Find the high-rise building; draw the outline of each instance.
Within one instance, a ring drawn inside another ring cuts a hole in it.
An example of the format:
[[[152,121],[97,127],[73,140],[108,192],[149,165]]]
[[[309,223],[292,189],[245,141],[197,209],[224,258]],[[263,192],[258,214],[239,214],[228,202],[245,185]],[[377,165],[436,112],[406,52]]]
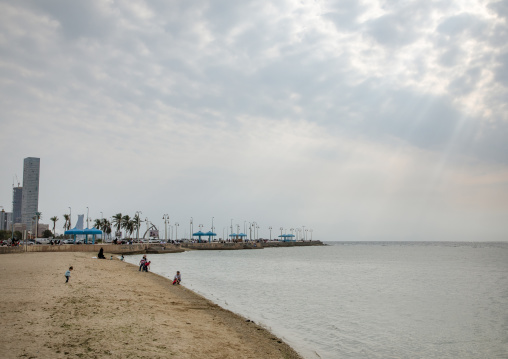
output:
[[[21,187],[13,187],[13,209],[14,223],[21,223],[22,219],[22,192],[23,188]]]
[[[6,212],[2,209],[0,212],[0,230],[7,230],[11,228],[12,217],[12,213],[10,212]]]
[[[40,158],[29,157],[24,159],[23,176],[22,205],[21,209],[22,213],[22,221],[26,226],[28,228],[34,228],[32,225],[32,220],[38,211],[39,187],[40,165]]]

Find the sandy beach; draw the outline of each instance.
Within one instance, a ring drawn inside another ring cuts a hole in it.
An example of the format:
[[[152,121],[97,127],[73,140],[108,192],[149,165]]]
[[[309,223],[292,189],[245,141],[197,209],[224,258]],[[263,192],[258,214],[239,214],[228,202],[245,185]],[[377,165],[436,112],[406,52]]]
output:
[[[37,253],[5,254],[0,257],[0,343],[0,358],[237,358],[301,358],[295,351],[268,331],[245,319],[219,307],[182,286],[172,286],[169,280],[154,274],[139,272],[137,267],[118,260],[94,260],[95,253]],[[69,283],[65,283],[64,273],[70,266],[74,266]]]

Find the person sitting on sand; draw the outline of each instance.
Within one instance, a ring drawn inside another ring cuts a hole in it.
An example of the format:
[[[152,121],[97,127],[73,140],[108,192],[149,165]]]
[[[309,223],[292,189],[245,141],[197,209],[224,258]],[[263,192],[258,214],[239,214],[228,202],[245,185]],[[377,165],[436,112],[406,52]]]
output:
[[[139,264],[140,264],[139,270],[140,272],[143,268],[144,271],[144,266],[147,260],[146,257],[146,255],[143,255],[143,256]]]
[[[176,276],[175,274],[174,280],[172,284],[175,285],[180,285],[181,281],[181,276],[180,271],[177,271]]]
[[[98,254],[98,258],[101,259],[106,259],[103,252],[103,248],[101,247]]]

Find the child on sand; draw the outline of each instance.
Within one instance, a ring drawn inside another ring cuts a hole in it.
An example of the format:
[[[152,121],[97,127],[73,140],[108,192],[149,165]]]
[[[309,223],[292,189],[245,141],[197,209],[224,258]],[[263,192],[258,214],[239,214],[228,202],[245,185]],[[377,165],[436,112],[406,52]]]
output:
[[[71,267],[68,268],[70,269],[65,272],[66,282],[65,282],[66,284],[69,280],[71,273],[71,272],[73,269],[72,265]]]
[[[175,285],[179,285],[181,281],[181,278],[180,271],[177,271],[176,276],[175,274],[174,280],[172,284]]]

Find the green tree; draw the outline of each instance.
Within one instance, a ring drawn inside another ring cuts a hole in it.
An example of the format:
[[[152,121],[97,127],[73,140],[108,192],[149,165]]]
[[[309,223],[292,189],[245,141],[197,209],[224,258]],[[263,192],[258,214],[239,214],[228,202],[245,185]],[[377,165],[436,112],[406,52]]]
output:
[[[44,231],[42,237],[45,238],[49,238],[53,236],[53,234],[51,230],[48,229]]]
[[[112,229],[112,225],[110,221],[106,219],[104,219],[103,228],[103,230],[110,239],[111,237]]]
[[[64,214],[63,216],[65,220],[64,226],[64,230],[69,230],[71,225],[70,216],[69,214]]]
[[[113,216],[113,223],[116,228],[116,231],[119,231],[122,226],[122,215],[123,214],[119,213]]]
[[[131,231],[132,224],[132,220],[129,215],[126,215],[122,217],[122,220],[121,225],[124,230],[125,228],[126,233]]]
[[[56,216],[52,217],[50,219],[53,223],[53,237],[57,236],[56,235],[55,229],[56,225],[56,222],[60,219]]]

